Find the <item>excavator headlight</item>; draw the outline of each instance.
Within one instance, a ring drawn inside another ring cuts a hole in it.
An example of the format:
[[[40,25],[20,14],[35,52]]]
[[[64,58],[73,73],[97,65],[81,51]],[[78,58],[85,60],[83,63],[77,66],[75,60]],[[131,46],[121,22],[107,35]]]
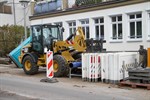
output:
[[[46,46],[44,49],[44,53],[47,53],[48,49]]]

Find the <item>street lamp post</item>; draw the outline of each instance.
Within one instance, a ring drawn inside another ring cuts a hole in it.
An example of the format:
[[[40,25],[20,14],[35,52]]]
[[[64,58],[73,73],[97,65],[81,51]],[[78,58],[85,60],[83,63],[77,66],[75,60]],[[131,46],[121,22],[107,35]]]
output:
[[[13,7],[14,19],[14,25],[16,25],[16,17],[15,8],[15,4],[14,0],[13,1]]]
[[[29,2],[28,0],[21,0],[18,2],[20,2],[22,6],[23,4],[24,10],[24,29],[25,35],[25,39],[27,39],[27,35],[26,22],[26,8]]]

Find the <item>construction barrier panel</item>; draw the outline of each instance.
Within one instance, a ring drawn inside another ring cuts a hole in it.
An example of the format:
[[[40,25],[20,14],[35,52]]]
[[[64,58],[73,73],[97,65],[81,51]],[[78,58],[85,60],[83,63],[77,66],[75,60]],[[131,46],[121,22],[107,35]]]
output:
[[[82,56],[82,80],[85,81],[88,79],[88,67],[86,66],[90,66],[87,64],[90,64],[86,62],[89,62],[88,58],[89,60],[88,55],[88,53],[83,53]]]
[[[119,81],[128,77],[128,68],[131,68],[136,67],[138,60],[139,56],[138,52],[119,52],[115,53],[83,53],[82,56],[82,78],[84,81],[97,82],[101,77],[101,81],[106,83],[110,83],[114,84],[119,82]]]
[[[120,52],[118,53],[111,53],[103,54],[102,57],[102,61],[103,59],[103,55],[105,58],[104,60],[106,61],[104,63],[102,62],[103,63],[102,66],[103,69],[101,70],[105,70],[105,73],[103,73],[107,75],[102,75],[101,79],[103,79],[101,80],[107,83],[111,83],[114,84],[119,82],[119,81],[128,77],[128,68],[132,68],[136,67],[138,60],[138,53],[136,52]],[[105,56],[106,54],[106,57]],[[104,76],[106,77],[103,77]]]
[[[100,75],[101,71],[101,66],[100,62],[101,64],[101,59],[99,55],[98,54],[90,53],[83,53],[82,56],[82,77],[83,81],[96,82],[99,80],[101,73]]]
[[[46,54],[46,65],[47,67],[46,72],[47,76],[46,74],[47,78],[51,78],[49,79],[53,78],[54,74],[53,67],[53,52],[52,51],[48,51]]]
[[[137,67],[137,65],[139,61],[138,58],[139,60],[139,56],[137,52],[124,52],[126,53],[122,53],[118,54],[117,58],[118,56],[118,63],[119,61],[118,66],[119,68],[118,72],[119,74],[117,78],[116,79],[116,80],[120,80],[128,77],[128,69],[131,68]]]

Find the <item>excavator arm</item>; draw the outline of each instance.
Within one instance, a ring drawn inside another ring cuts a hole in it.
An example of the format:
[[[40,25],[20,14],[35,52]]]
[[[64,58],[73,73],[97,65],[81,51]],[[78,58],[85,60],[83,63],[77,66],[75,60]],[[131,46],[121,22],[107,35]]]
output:
[[[83,31],[81,27],[78,27],[78,28],[75,34],[76,34],[74,37],[74,41],[73,39],[74,44],[73,45],[74,49],[78,50],[80,52],[84,52],[86,49],[85,36]]]
[[[64,41],[58,41],[53,43],[53,50],[54,54],[59,54],[63,55],[64,58],[68,61],[75,61],[75,60],[72,56],[71,52],[81,53],[86,51],[86,46],[84,33],[81,27],[78,27],[78,28],[75,33],[71,35]]]
[[[82,29],[82,27],[78,27],[74,34],[70,35],[68,39],[67,37],[66,43],[67,41],[67,44],[70,44],[67,46],[72,46],[76,51],[80,52],[84,52],[86,49],[85,37],[84,33]]]

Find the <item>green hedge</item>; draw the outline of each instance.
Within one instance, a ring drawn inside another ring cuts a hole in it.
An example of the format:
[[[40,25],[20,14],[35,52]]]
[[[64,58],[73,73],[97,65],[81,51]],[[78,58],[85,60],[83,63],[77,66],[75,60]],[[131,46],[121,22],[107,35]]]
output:
[[[86,5],[95,4],[103,1],[101,0],[76,0],[75,4],[78,6],[82,5]]]
[[[20,44],[22,37],[23,39],[24,32],[24,28],[23,26],[19,26],[15,25],[17,26],[9,25],[3,25],[5,26],[1,26],[0,29],[0,56],[6,56],[6,54],[8,54],[10,52],[16,47]]]

